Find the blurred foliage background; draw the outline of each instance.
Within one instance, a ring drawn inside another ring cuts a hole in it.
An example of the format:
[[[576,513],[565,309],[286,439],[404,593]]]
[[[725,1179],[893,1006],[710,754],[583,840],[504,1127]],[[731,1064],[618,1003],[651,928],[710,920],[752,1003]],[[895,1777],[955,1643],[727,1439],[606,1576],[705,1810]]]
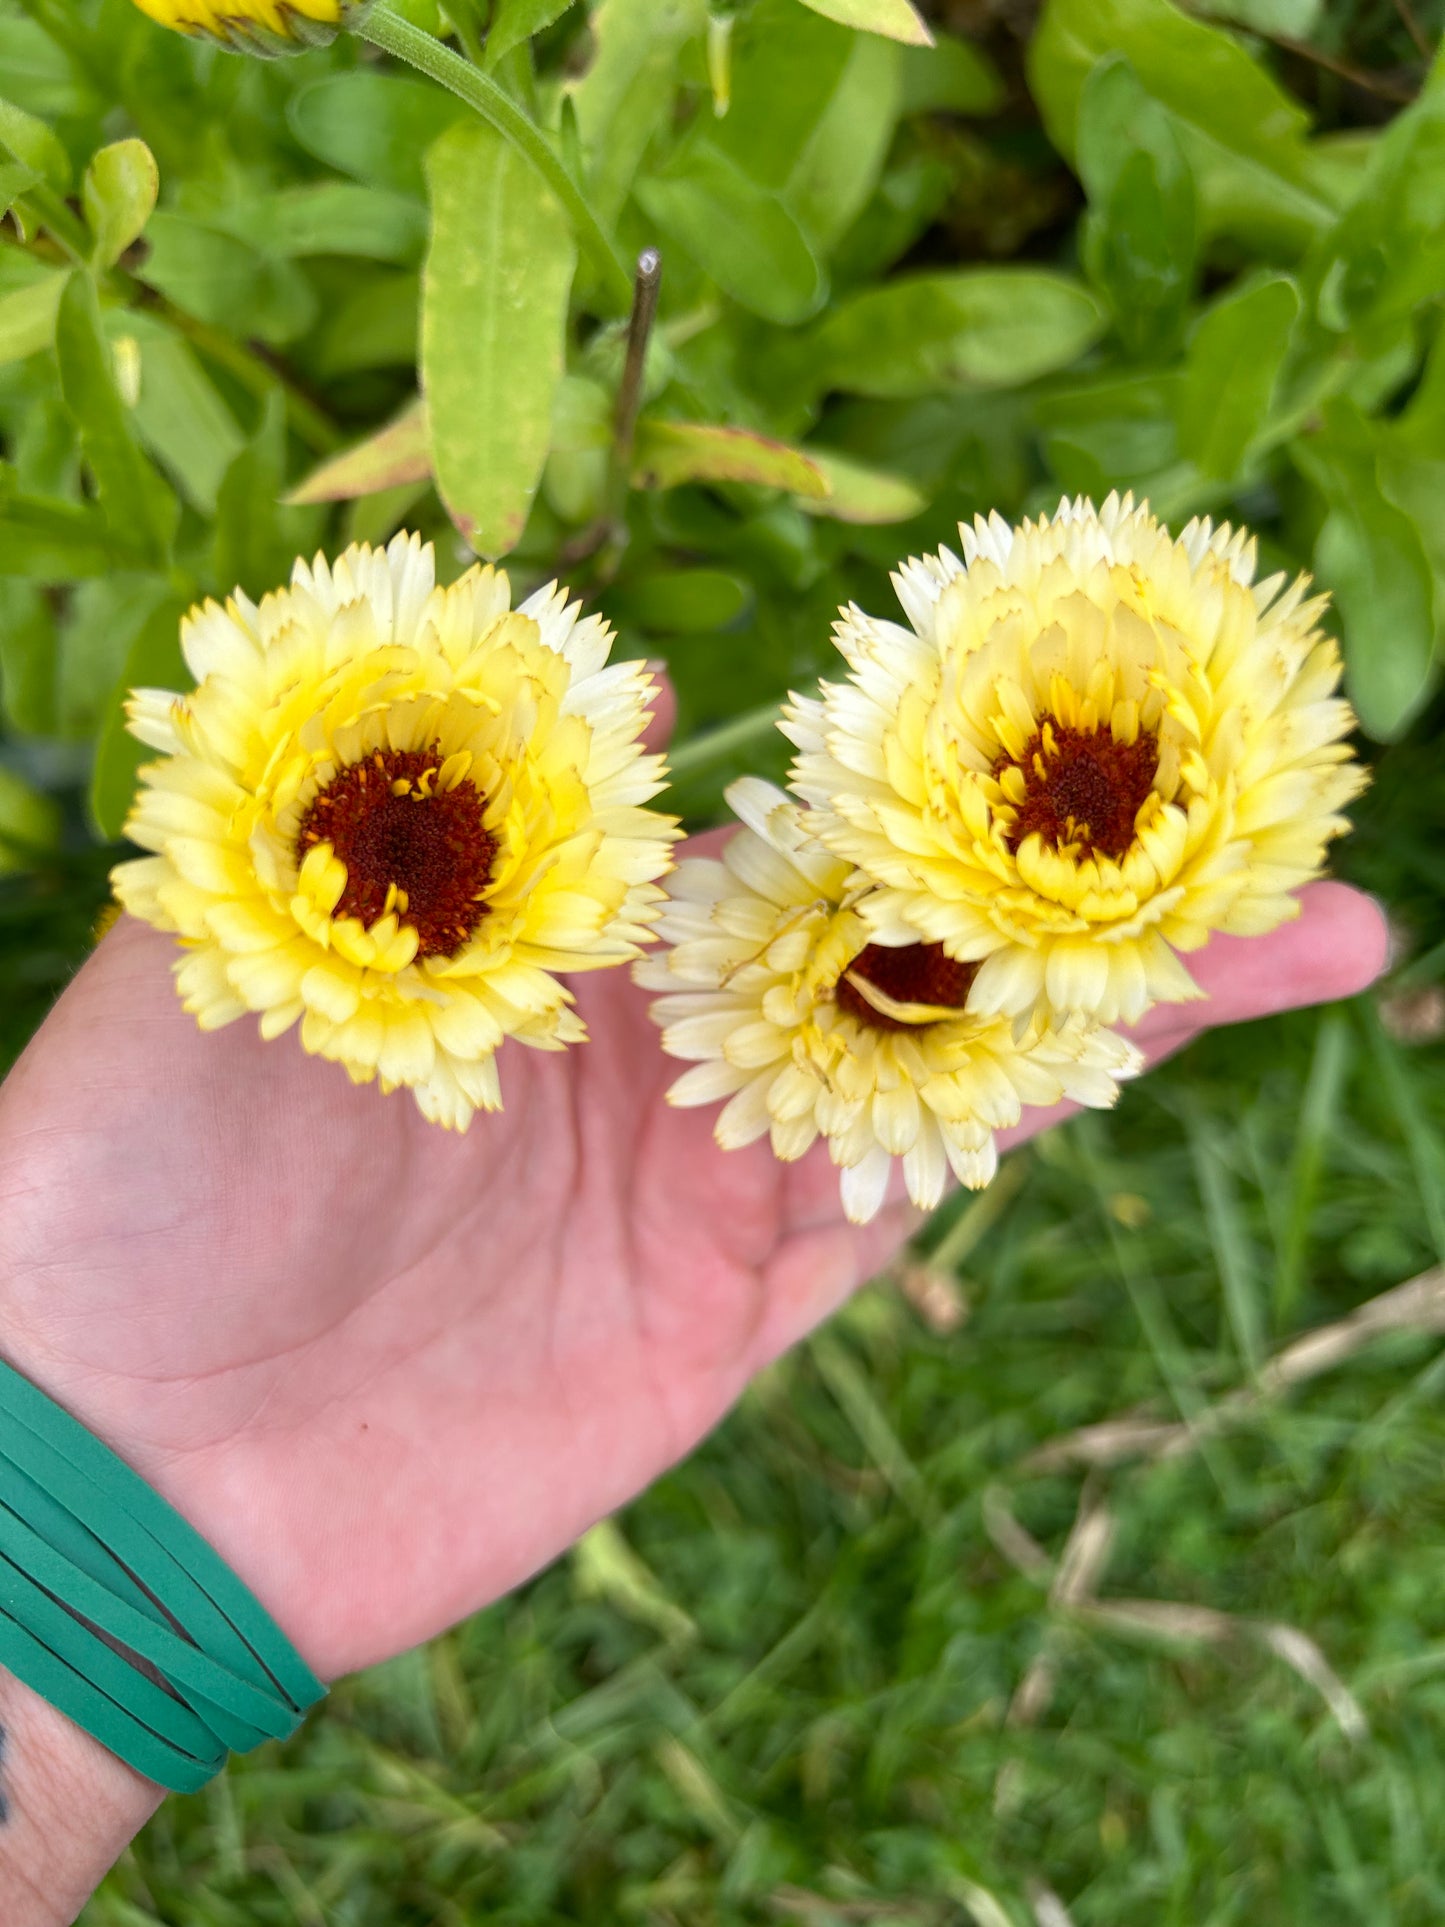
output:
[[[305,1734],[163,1812],[91,1905],[88,1927],[802,1921],[1101,1927],[1436,1922],[1445,1917],[1445,1430],[1439,1414],[1445,1259],[1445,770],[1436,693],[1445,602],[1445,87],[1437,0],[934,0],[931,49],[865,27],[909,24],[900,0],[404,0],[408,28],[448,39],[542,135],[597,217],[586,231],[519,152],[460,102],[359,39],[267,64],[168,35],[123,0],[0,0],[0,1055],[9,1062],[88,947],[138,760],[118,724],[128,683],[180,683],[176,617],[196,596],[276,586],[299,551],[421,527],[447,575],[499,555],[523,591],[560,572],[617,622],[623,651],[665,659],[679,693],[676,802],[698,824],[742,768],[782,769],[776,701],[827,667],[837,604],[889,610],[888,568],[978,512],[1035,513],[1067,492],[1133,488],[1176,524],[1197,512],[1249,521],[1271,568],[1312,568],[1331,591],[1376,781],[1337,867],[1384,898],[1398,928],[1395,973],[1373,998],[1210,1038],[1126,1099],[1015,1156],[988,1194],[947,1205],[907,1261],[763,1382],[696,1457],[532,1585],[424,1651],[341,1687]],[[655,245],[663,282],[635,429],[617,436],[631,261]]]

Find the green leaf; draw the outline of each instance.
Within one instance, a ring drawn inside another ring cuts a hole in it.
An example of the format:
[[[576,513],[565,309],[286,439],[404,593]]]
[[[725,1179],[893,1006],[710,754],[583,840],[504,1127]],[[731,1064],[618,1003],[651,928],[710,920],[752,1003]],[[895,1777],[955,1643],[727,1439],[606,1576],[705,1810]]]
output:
[[[131,644],[159,603],[169,595],[165,580],[154,573],[119,572],[80,584],[73,593],[60,631],[56,675],[56,732],[64,738],[83,741],[92,737],[101,725],[114,691],[121,681]]]
[[[1355,198],[1323,240],[1309,266],[1319,293],[1319,313],[1326,326],[1343,333],[1378,326],[1409,315],[1421,302],[1437,297],[1445,280],[1445,66],[1437,64],[1425,91],[1379,138]]]
[[[1312,179],[1304,111],[1227,32],[1189,18],[1167,0],[1049,0],[1029,48],[1029,82],[1051,140],[1067,158],[1076,156],[1082,90],[1093,67],[1112,54],[1126,56],[1147,93],[1169,111],[1197,186],[1205,234],[1229,232],[1259,249],[1301,250],[1333,215]]]
[[[365,70],[355,70],[322,78],[301,89],[290,101],[286,117],[301,146],[326,164],[369,185],[419,197],[425,190],[423,158],[432,140],[468,113],[458,99],[422,80]]]
[[[36,860],[60,844],[62,827],[61,810],[54,798],[36,789],[12,768],[0,764],[0,872],[10,874],[34,867]]]
[[[1146,94],[1127,59],[1118,56],[1101,62],[1089,75],[1080,100],[1077,167],[1091,201],[1083,236],[1083,254],[1091,276],[1110,301],[1120,336],[1131,353],[1146,359],[1164,359],[1177,345],[1192,292],[1197,246],[1197,215],[1194,182],[1168,114]]]
[[[120,836],[135,793],[137,772],[143,764],[154,759],[154,752],[130,735],[125,725],[124,702],[130,689],[143,686],[184,691],[192,682],[179,648],[179,625],[186,605],[169,599],[157,606],[133,639],[120,677],[112,693],[99,732],[89,795],[90,814],[101,836],[110,841]]]
[[[1426,700],[1432,687],[1435,628],[1433,579],[1420,536],[1411,518],[1386,498],[1380,486],[1378,432],[1350,403],[1338,399],[1326,405],[1322,432],[1292,443],[1292,455],[1325,497],[1329,508],[1316,540],[1314,562],[1321,584],[1333,593],[1340,612],[1348,692],[1366,732],[1382,742],[1400,736]]]
[[[803,4],[824,17],[855,29],[885,36],[910,45],[928,47],[933,43],[930,30],[910,0],[801,0]]]
[[[427,152],[433,231],[423,279],[422,374],[430,421],[432,464],[440,495],[460,530],[477,552],[494,557],[507,553],[519,541],[547,456],[554,398],[563,372],[569,296],[577,251],[567,215],[531,165],[489,127],[470,120],[449,130]]]
[[[815,313],[827,293],[821,268],[798,222],[773,192],[759,186],[711,143],[698,141],[674,158],[664,171],[638,181],[637,200],[665,234],[686,250],[723,291],[753,313],[783,326],[796,323]]]
[[[1267,422],[1271,399],[1301,302],[1294,282],[1283,276],[1271,276],[1233,289],[1202,316],[1189,343],[1185,380],[1176,415],[1180,452],[1208,476],[1228,481],[1241,470],[1250,446]]]
[[[363,281],[351,295],[327,308],[320,326],[308,346],[316,374],[325,379],[369,369],[392,367],[415,367],[419,334],[420,278],[416,272],[375,274]]]
[[[0,685],[7,722],[22,734],[53,735],[56,730],[56,677],[57,647],[55,614],[52,599],[33,583],[0,576]]]
[[[155,158],[144,141],[133,138],[116,142],[97,151],[87,167],[82,184],[83,207],[94,241],[93,260],[99,268],[110,268],[142,233],[155,207],[159,188],[159,174]]]
[[[828,491],[822,499],[801,499],[800,506],[809,513],[853,524],[886,525],[912,519],[928,506],[928,495],[907,478],[867,465],[840,451],[813,446],[806,450],[809,459],[821,472]]]
[[[333,180],[285,188],[269,195],[258,195],[225,212],[225,226],[260,251],[288,258],[334,255],[408,265],[420,261],[427,235],[426,210],[421,200],[383,188],[365,186],[355,182]]]
[[[633,481],[636,486],[655,489],[668,488],[691,482],[742,482],[778,488],[821,499],[829,492],[818,462],[790,445],[741,427],[645,418],[638,427]]]
[[[41,178],[36,171],[20,162],[0,162],[0,215],[6,213],[19,197],[39,183]]]
[[[111,314],[107,328],[113,340],[128,333],[140,346],[140,386],[132,415],[143,445],[173,479],[184,499],[204,516],[214,515],[221,480],[245,439],[230,406],[187,341],[166,322],[140,309]]]
[[[297,485],[286,498],[292,504],[310,504],[351,499],[431,478],[430,449],[425,406],[419,399],[391,421],[363,441],[320,464]]]
[[[659,569],[631,576],[626,583],[613,589],[608,598],[609,611],[623,628],[632,627],[656,634],[692,635],[713,633],[733,626],[745,613],[752,602],[752,590],[742,578],[716,569]]]
[[[51,189],[62,194],[68,191],[72,178],[71,164],[63,144],[44,121],[6,100],[0,98],[0,150],[29,169]]]
[[[707,18],[706,0],[605,0],[590,16],[589,29],[596,48],[590,66],[570,92],[588,165],[588,193],[603,224],[614,223],[622,210],[648,147],[669,122],[677,92],[679,59],[688,42],[702,36]]]
[[[17,361],[50,346],[54,339],[56,314],[68,277],[68,270],[54,268],[33,282],[0,297],[0,364]]]
[[[958,270],[911,276],[862,292],[841,303],[815,332],[809,368],[815,387],[889,398],[910,397],[953,387],[1007,387],[1025,382],[1075,361],[1102,333],[1105,318],[1097,301],[1080,282],[1041,269],[1003,268]]]
[[[270,255],[218,227],[164,211],[153,217],[148,230],[149,251],[141,275],[184,311],[212,325],[279,347],[305,333],[316,316],[317,301],[311,285],[293,264]]]
[[[77,579],[106,575],[118,568],[136,566],[136,551],[115,538],[101,509],[19,491],[12,468],[0,465],[0,575],[59,585]]]
[[[484,52],[486,69],[493,71],[505,55],[551,24],[569,9],[574,0],[497,0],[487,33]]]
[[[982,50],[969,41],[939,32],[932,47],[906,47],[899,60],[902,84],[900,110],[903,115],[941,112],[987,117],[1001,109],[1008,92],[996,66]]]
[[[63,399],[80,432],[85,455],[110,527],[125,545],[158,567],[167,567],[180,509],[176,499],[139,448],[132,419],[116,388],[111,349],[102,330],[95,286],[87,274],[74,273],[62,294],[56,319],[56,349]]]
[[[277,386],[269,392],[254,438],[233,458],[218,490],[213,537],[212,578],[219,593],[227,594],[237,587],[257,598],[287,580],[296,555],[307,550],[320,530],[316,512],[284,502],[286,447],[286,414],[283,394]]]

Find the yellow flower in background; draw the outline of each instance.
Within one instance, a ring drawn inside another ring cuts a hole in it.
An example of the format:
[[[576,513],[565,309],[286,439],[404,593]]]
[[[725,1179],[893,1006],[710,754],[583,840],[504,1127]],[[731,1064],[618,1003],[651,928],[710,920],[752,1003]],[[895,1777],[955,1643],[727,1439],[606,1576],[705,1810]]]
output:
[[[1319,873],[1328,841],[1349,827],[1340,812],[1368,780],[1343,740],[1355,719],[1338,691],[1339,651],[1317,626],[1325,598],[1306,599],[1309,579],[1254,581],[1255,545],[1245,532],[1194,520],[1176,540],[1146,509],[1111,495],[1100,512],[1082,498],[1015,530],[996,516],[962,529],[963,560],[947,552],[905,564],[894,579],[910,628],[846,609],[834,634],[852,673],[815,700],[794,698],[783,730],[799,748],[792,787],[821,813],[819,831],[832,850],[880,885],[861,908],[880,944],[925,940],[978,967],[969,998],[977,1012],[1077,1011],[1105,1022],[1135,1021],[1151,1003],[1201,995],[1176,953],[1197,950],[1213,932],[1261,935],[1298,913],[1293,891]]]
[[[644,807],[664,785],[663,759],[640,748],[653,682],[639,663],[607,664],[612,631],[551,584],[512,611],[507,575],[477,566],[448,588],[436,588],[432,548],[400,535],[383,551],[353,546],[333,564],[297,562],[289,586],[254,604],[241,595],[193,610],[182,625],[182,650],[198,685],[191,695],[135,690],[128,709],[132,732],[163,755],[145,768],[126,834],[155,855],[118,866],[112,880],[123,908],[182,939],[176,974],[184,1004],[208,1030],[255,1011],[268,1039],[299,1023],[304,1049],[341,1063],[354,1081],[411,1087],[426,1117],[459,1129],[501,1102],[494,1052],[505,1037],[556,1050],[586,1035],[555,973],[603,968],[635,957],[665,896],[654,880],[669,869],[674,822]]]
[[[343,27],[355,26],[366,10],[365,0],[135,0],[135,4],[157,23],[194,37],[211,37],[232,50],[265,55],[295,52],[329,44]]]
[[[720,860],[683,859],[657,930],[670,948],[633,966],[639,984],[665,993],[652,1006],[666,1052],[693,1063],[668,1093],[672,1103],[690,1107],[726,1099],[714,1133],[725,1150],[768,1136],[777,1157],[794,1161],[822,1135],[841,1174],[844,1209],[853,1222],[867,1222],[882,1205],[895,1157],[901,1158],[908,1195],[923,1209],[940,1201],[950,1168],[969,1187],[986,1186],[997,1167],[994,1133],[1018,1122],[1023,1104],[1050,1105],[1066,1097],[1095,1107],[1114,1103],[1119,1080],[1137,1073],[1143,1059],[1125,1040],[1080,1020],[1019,1024],[965,1008],[975,967],[952,960],[934,943],[884,947],[870,941],[865,880],[817,841],[813,815],[760,779],[747,778],[727,791],[742,824]]]

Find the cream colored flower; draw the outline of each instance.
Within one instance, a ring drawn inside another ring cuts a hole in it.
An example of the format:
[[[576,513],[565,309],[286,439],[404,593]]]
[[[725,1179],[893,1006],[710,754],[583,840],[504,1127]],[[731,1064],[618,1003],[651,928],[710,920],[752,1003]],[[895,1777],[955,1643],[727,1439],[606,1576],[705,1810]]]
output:
[[[1079,1011],[1107,1022],[1136,1020],[1150,1004],[1200,995],[1176,952],[1197,950],[1213,932],[1262,934],[1298,913],[1293,891],[1319,872],[1328,841],[1349,827],[1339,813],[1367,781],[1343,740],[1355,720],[1337,692],[1340,656],[1317,623],[1325,598],[1306,599],[1307,577],[1254,584],[1255,544],[1244,532],[1192,521],[1176,541],[1143,507],[1111,495],[1099,512],[1081,498],[1014,530],[997,516],[962,530],[963,560],[947,551],[904,565],[894,580],[910,629],[848,609],[834,632],[851,674],[816,700],[794,699],[783,728],[798,747],[793,788],[822,813],[820,835],[880,886],[863,908],[880,942],[922,937],[979,966],[969,1003],[980,1012]]]
[[[254,604],[241,595],[193,610],[182,625],[182,650],[198,685],[190,696],[138,689],[128,705],[131,731],[163,755],[145,768],[126,834],[155,855],[118,866],[112,880],[123,908],[183,940],[176,976],[185,1007],[209,1030],[256,1011],[267,1039],[300,1022],[303,1048],[342,1064],[354,1081],[411,1087],[425,1116],[458,1129],[501,1101],[494,1054],[504,1037],[557,1050],[586,1034],[556,973],[597,969],[634,958],[659,910],[675,824],[643,807],[663,786],[663,760],[640,749],[652,680],[638,663],[607,664],[612,632],[549,585],[512,612],[507,575],[477,566],[445,590],[435,586],[432,548],[401,535],[385,551],[353,546],[333,564],[297,562],[289,586]]]
[[[668,1093],[682,1107],[727,1099],[716,1126],[717,1141],[730,1150],[767,1135],[778,1158],[796,1160],[822,1135],[841,1174],[842,1199],[849,1219],[866,1223],[882,1204],[894,1158],[901,1157],[908,1194],[922,1208],[938,1203],[950,1167],[965,1184],[981,1188],[997,1169],[994,1133],[1018,1122],[1023,1104],[1050,1105],[1066,1097],[1097,1107],[1115,1102],[1118,1081],[1141,1068],[1141,1056],[1119,1037],[1080,1021],[1016,1024],[964,1008],[974,970],[925,942],[887,948],[870,941],[863,880],[817,841],[812,816],[766,782],[750,778],[733,785],[727,797],[745,826],[732,837],[721,860],[684,859],[657,931],[672,948],[633,967],[640,984],[666,993],[652,1007],[670,1055],[694,1062]]]
[[[370,0],[135,0],[135,4],[157,23],[190,36],[215,39],[231,50],[263,55],[297,52],[329,44],[343,27],[356,26],[366,11]]]

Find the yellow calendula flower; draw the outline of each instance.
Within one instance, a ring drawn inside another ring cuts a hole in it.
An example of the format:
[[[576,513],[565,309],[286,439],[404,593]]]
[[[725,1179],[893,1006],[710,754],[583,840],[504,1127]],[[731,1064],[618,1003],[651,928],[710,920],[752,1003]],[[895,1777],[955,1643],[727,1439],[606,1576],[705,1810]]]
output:
[[[366,12],[366,0],[134,0],[138,7],[159,24],[194,37],[213,38],[232,50],[267,55],[295,52],[329,44],[343,27],[355,26]]]
[[[299,1024],[304,1049],[342,1064],[354,1081],[411,1087],[426,1117],[463,1130],[476,1109],[501,1105],[494,1054],[505,1037],[556,1050],[586,1035],[557,973],[598,969],[636,957],[664,898],[655,880],[669,869],[674,822],[644,807],[664,785],[663,759],[640,748],[653,683],[638,663],[607,664],[612,632],[550,585],[512,611],[506,574],[476,566],[448,588],[435,587],[432,549],[403,534],[384,551],[353,546],[335,562],[296,563],[290,585],[254,604],[241,594],[191,611],[180,638],[195,692],[134,691],[128,709],[131,731],[163,756],[145,767],[126,834],[155,855],[118,866],[112,880],[123,908],[182,939],[176,977],[184,1004],[208,1030],[255,1011],[266,1039]]]
[[[950,1169],[969,1187],[986,1186],[998,1165],[994,1133],[1018,1122],[1024,1104],[1051,1105],[1066,1097],[1093,1107],[1113,1104],[1119,1080],[1137,1073],[1143,1059],[1125,1040],[1079,1019],[1016,1023],[965,1008],[975,966],[952,960],[934,943],[884,947],[869,938],[867,881],[818,842],[813,816],[771,785],[749,777],[728,790],[728,800],[745,825],[728,842],[722,860],[683,859],[657,930],[670,948],[633,966],[640,984],[665,993],[652,1006],[666,1051],[693,1064],[668,1092],[674,1105],[695,1106],[726,1099],[714,1133],[725,1150],[768,1136],[779,1159],[796,1160],[822,1135],[840,1172],[843,1207],[853,1222],[867,1222],[882,1205],[895,1158],[901,1158],[908,1196],[924,1209],[939,1202]]]
[[[1151,1003],[1201,995],[1177,954],[1200,948],[1213,932],[1263,934],[1298,913],[1293,891],[1319,873],[1328,841],[1349,827],[1339,812],[1367,782],[1344,740],[1355,719],[1338,691],[1339,651],[1317,626],[1325,598],[1307,599],[1308,579],[1254,581],[1255,545],[1245,532],[1194,520],[1176,540],[1146,509],[1111,495],[1099,511],[1082,498],[1015,530],[996,516],[962,529],[962,560],[948,551],[905,564],[894,579],[909,629],[848,609],[834,632],[851,674],[816,700],[794,699],[783,728],[799,749],[794,789],[823,814],[819,830],[832,849],[879,884],[863,911],[880,943],[923,939],[978,967],[969,1002],[979,1012],[1077,1011],[1105,1022],[1135,1021]]]

